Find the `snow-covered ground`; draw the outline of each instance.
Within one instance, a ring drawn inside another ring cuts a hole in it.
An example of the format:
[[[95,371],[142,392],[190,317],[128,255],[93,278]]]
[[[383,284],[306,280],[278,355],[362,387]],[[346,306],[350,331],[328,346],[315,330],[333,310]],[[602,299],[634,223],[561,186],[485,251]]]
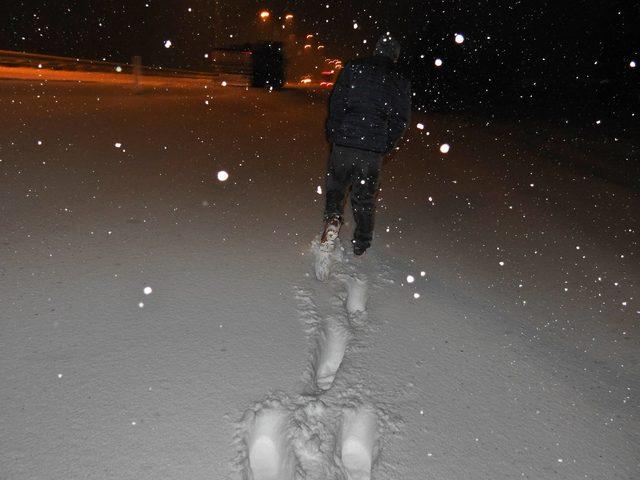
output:
[[[385,165],[374,246],[363,260],[337,250],[330,279],[322,284],[314,275],[323,196],[319,194],[328,148],[323,139],[324,100],[299,91],[274,92],[201,86],[135,92],[126,86],[4,81],[0,85],[0,428],[0,479],[149,479],[328,478],[377,479],[640,479],[640,422],[638,418],[640,285],[638,192],[559,167],[563,131],[548,135],[511,124],[444,115],[416,116],[406,142]],[[579,152],[597,151],[593,139],[570,143]],[[452,145],[448,154],[439,153],[442,142]],[[229,173],[226,181],[217,180],[221,169]],[[350,224],[341,234],[348,245]]]

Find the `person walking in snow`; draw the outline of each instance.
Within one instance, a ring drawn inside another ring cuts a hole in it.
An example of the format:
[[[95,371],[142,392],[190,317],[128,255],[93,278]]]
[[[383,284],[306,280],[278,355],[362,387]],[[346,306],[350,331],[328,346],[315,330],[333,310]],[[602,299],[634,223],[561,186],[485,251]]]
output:
[[[331,144],[331,153],[328,163],[326,183],[326,203],[324,215],[325,225],[320,244],[326,250],[332,249],[342,224],[346,195],[350,187],[350,198],[355,224],[353,251],[356,256],[362,255],[370,246],[373,235],[376,191],[383,157],[392,151],[408,127],[411,107],[410,82],[401,75],[396,66],[400,53],[400,44],[386,33],[377,41],[374,56],[350,61],[338,77],[330,97],[326,131],[328,140]]]

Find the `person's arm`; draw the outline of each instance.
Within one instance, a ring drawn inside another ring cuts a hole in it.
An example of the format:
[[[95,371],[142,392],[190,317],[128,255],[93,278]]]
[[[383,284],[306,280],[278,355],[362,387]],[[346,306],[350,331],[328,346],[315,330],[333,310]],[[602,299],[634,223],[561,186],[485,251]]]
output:
[[[347,64],[337,79],[331,94],[329,102],[329,112],[326,124],[326,132],[329,142],[333,140],[335,132],[341,124],[347,108],[348,102],[348,98],[351,80],[351,64]]]
[[[409,126],[411,113],[411,90],[409,81],[403,81],[400,86],[397,93],[393,98],[391,102],[391,107],[389,115],[389,143],[388,152],[392,151],[396,144],[404,134]]]

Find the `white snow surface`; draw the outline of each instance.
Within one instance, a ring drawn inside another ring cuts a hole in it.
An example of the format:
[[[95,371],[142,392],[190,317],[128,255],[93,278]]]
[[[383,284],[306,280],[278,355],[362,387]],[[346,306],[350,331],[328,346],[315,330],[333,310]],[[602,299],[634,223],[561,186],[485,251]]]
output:
[[[430,127],[430,137],[413,128],[383,169],[374,246],[360,259],[349,252],[351,220],[342,228],[340,254],[332,257],[328,279],[319,283],[314,272],[324,199],[315,192],[323,183],[328,147],[324,142],[325,98],[297,91],[270,92],[213,86],[135,91],[119,86],[4,81],[0,85],[0,302],[0,478],[15,479],[367,479],[640,479],[640,424],[638,420],[640,275],[638,241],[640,201],[637,192],[571,171],[558,160],[597,151],[590,142],[560,142],[566,132],[509,124],[448,115],[415,116]],[[445,159],[433,152],[446,139],[457,146]],[[226,183],[215,177],[223,169],[230,174]]]

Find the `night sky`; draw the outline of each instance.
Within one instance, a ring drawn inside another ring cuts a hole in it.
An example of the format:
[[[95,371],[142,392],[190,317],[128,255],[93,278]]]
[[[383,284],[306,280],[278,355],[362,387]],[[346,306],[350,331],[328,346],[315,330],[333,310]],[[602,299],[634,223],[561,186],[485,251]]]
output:
[[[8,8],[9,27],[0,35],[0,48],[126,62],[135,54],[140,54],[145,64],[198,69],[207,68],[204,54],[214,45],[228,45],[253,39],[259,9],[269,8],[275,16],[294,13],[298,34],[313,33],[327,45],[327,54],[344,58],[368,54],[377,36],[387,30],[400,39],[404,49],[401,65],[411,78],[419,99],[434,108],[514,102],[549,105],[558,102],[609,105],[615,110],[634,108],[638,101],[640,68],[630,68],[630,61],[640,62],[640,3],[631,1],[580,0],[576,1],[403,1],[337,0],[319,1],[183,0],[145,0],[41,1],[14,1]],[[461,46],[454,42],[454,33],[462,33],[466,39]],[[442,58],[442,68],[434,68],[434,58]],[[163,46],[168,38],[172,43],[170,50]]]

